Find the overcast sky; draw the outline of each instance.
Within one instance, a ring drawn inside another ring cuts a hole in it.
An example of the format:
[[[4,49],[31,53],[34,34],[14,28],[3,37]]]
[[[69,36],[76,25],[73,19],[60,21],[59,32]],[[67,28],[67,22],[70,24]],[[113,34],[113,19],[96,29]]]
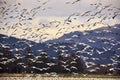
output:
[[[41,8],[36,10],[35,12],[35,16],[31,18],[33,19],[31,20],[25,21],[26,24],[21,26],[17,26],[17,28],[20,30],[16,30],[17,35],[13,35],[13,36],[20,37],[23,31],[21,28],[28,27],[32,27],[32,32],[38,34],[40,34],[40,32],[36,32],[35,31],[34,29],[39,27],[43,27],[44,26],[40,25],[41,23],[46,24],[48,24],[48,26],[50,26],[41,31],[43,33],[47,33],[51,35],[46,37],[48,38],[46,39],[51,39],[56,38],[55,34],[56,34],[58,30],[62,27],[68,27],[64,30],[61,32],[63,33],[56,37],[59,37],[67,33],[74,31],[83,31],[87,29],[87,25],[88,25],[96,21],[100,21],[99,20],[98,18],[94,18],[93,21],[89,22],[86,22],[87,19],[91,17],[89,15],[84,17],[78,16],[73,16],[74,18],[76,17],[77,19],[72,21],[69,25],[64,25],[64,22],[68,17],[69,16],[74,13],[84,14],[84,12],[89,11],[91,11],[91,14],[93,14],[100,9],[105,6],[106,6],[110,5],[109,9],[113,9],[113,11],[109,12],[111,11],[104,10],[102,14],[105,16],[112,17],[114,13],[119,11],[120,12],[120,5],[119,7],[120,0],[81,0],[77,2],[77,0],[0,0],[0,5],[1,7],[4,6],[7,8],[10,8],[10,10],[14,9],[14,6],[12,5],[20,3],[17,10],[21,12],[22,9],[27,9],[28,12],[30,12],[30,10],[36,8],[40,6],[42,6]],[[105,24],[110,25],[119,24],[120,22],[120,14],[119,12],[117,16],[115,19],[108,18],[103,22],[104,24],[99,24],[95,26],[96,27],[90,26],[93,27],[89,29],[95,29],[100,27],[105,26]],[[9,18],[5,19],[2,17],[2,12],[0,15],[0,20],[4,22],[2,23],[0,23],[1,27],[5,27],[12,26],[20,20],[16,19],[13,19]],[[50,24],[48,23],[52,21],[58,21],[62,23],[56,28],[57,27],[53,27],[57,25],[58,24],[55,24],[49,25]],[[83,27],[78,29],[78,28],[71,29],[70,27],[79,25],[81,24],[85,24],[85,25],[84,29]],[[7,34],[6,31],[1,29],[0,33],[10,35],[14,30],[7,31]],[[101,3],[103,5],[97,9],[95,9],[95,6],[91,4],[97,4]],[[16,15],[17,14],[13,11],[14,12],[8,12],[8,16],[7,17],[12,15]],[[3,4],[4,1],[8,2],[5,4]],[[112,14],[112,16],[109,16],[109,14]],[[8,25],[5,25],[5,23],[8,23]],[[29,35],[27,37],[23,37],[23,38],[27,38]],[[31,12],[30,15],[32,14]],[[100,16],[101,14],[100,15],[97,16]],[[30,34],[29,32],[28,34]],[[10,6],[11,5],[13,6]]]

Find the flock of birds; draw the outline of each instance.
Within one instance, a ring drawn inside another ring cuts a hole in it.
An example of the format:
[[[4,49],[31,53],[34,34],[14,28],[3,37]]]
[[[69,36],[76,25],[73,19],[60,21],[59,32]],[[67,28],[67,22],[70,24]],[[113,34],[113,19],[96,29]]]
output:
[[[98,24],[102,24],[107,26],[107,27],[111,28],[109,22],[106,23],[107,20],[111,20],[120,19],[120,8],[114,7],[113,8],[112,4],[106,5],[105,6],[101,3],[97,3],[88,5],[94,8],[91,10],[86,11],[81,13],[73,13],[66,18],[63,22],[56,20],[50,21],[49,24],[42,23],[38,23],[39,27],[35,28],[37,29],[34,28],[35,31],[33,33],[33,28],[29,27],[26,27],[22,29],[23,33],[19,35],[21,36],[19,37],[23,37],[28,36],[27,39],[32,38],[38,38],[40,43],[42,41],[43,41],[48,38],[46,37],[51,35],[47,33],[45,33],[45,29],[53,26],[54,24],[57,29],[58,27],[57,33],[55,33],[55,36],[57,36],[61,34],[64,34],[63,30],[67,31],[72,28],[72,29],[76,28],[78,29],[86,27],[86,30],[90,30],[92,27],[96,27]],[[5,31],[8,33],[9,31],[13,31],[12,32],[10,35],[10,36],[14,36],[17,35],[18,27],[23,28],[21,27],[27,26],[29,25],[34,27],[31,22],[36,16],[39,12],[41,8],[43,11],[46,10],[45,5],[47,5],[47,2],[48,4],[50,0],[44,2],[38,1],[38,3],[42,4],[34,8],[29,10],[27,9],[20,9],[19,7],[23,5],[20,3],[8,5],[8,3],[4,1],[5,2],[1,2],[2,6],[0,6],[0,25],[1,23],[0,31]],[[92,56],[94,52],[94,49],[90,46],[83,43],[80,43],[80,45],[84,45],[86,47],[82,50],[80,52],[79,50],[75,52],[82,53],[86,53]],[[79,24],[76,26],[71,26],[72,23],[76,20],[83,19],[84,17],[85,23],[86,24]],[[97,53],[100,54],[101,54],[107,51],[110,51],[112,47],[108,48],[103,47],[103,51],[96,50]],[[69,67],[68,69],[67,66],[67,61],[60,61],[60,63],[65,64],[61,66],[67,70],[70,71]],[[81,1],[82,0],[76,0],[72,2],[65,2],[66,6],[68,4],[72,4],[72,5],[77,3]],[[49,67],[45,68],[38,68],[34,66],[31,68],[36,69],[41,71],[49,69]],[[69,46],[70,49],[75,50],[78,48],[76,47],[78,44],[73,45],[75,46]],[[88,38],[88,41],[94,44],[95,41]],[[54,63],[48,63],[46,64],[50,66],[55,65]],[[95,65],[94,64],[94,63],[86,62],[86,66],[88,64],[92,65],[91,64]],[[73,61],[70,63],[73,64],[75,63],[75,59],[74,58]],[[71,66],[72,69],[78,69],[74,66]],[[64,56],[68,56],[70,55],[64,54],[62,55]],[[66,25],[70,27],[63,27],[60,26],[64,26]],[[93,49],[89,52],[86,51],[90,49]],[[65,46],[61,46],[60,48],[65,48]],[[92,58],[93,60],[97,60],[97,58]],[[38,63],[43,63],[42,61],[38,61]],[[64,52],[66,52],[66,50],[61,50]],[[51,47],[49,43],[48,46],[49,47]],[[23,65],[25,69],[27,67]],[[4,46],[1,42],[0,44]],[[13,19],[13,23],[11,22]],[[26,43],[29,45],[26,41],[25,43]],[[55,47],[56,49],[59,47]],[[118,55],[116,54],[116,56],[120,56]],[[85,57],[82,59],[86,59]],[[30,35],[27,34],[31,33],[30,34]],[[72,36],[75,37],[77,36]],[[79,57],[78,55],[77,57]],[[99,20],[96,20],[97,19]],[[36,33],[37,32],[39,33]],[[89,65],[88,66],[89,68]]]
[[[21,56],[21,54],[19,53],[15,54],[15,59],[14,57],[8,58],[6,57],[8,56],[3,56],[4,54],[1,53],[0,56],[1,57],[2,55],[3,57],[0,59],[0,62],[1,60],[0,64],[4,65],[4,67],[2,66],[0,66],[0,70],[5,67],[9,67],[6,65],[9,64],[13,62],[13,63],[17,61],[16,66],[17,64],[18,69],[20,66],[23,71],[22,74],[23,72],[27,72],[27,71],[31,73],[34,73],[36,69],[38,73],[40,72],[44,72],[45,70],[45,72],[51,69],[51,67],[55,66],[58,64],[54,62],[50,62],[48,56],[46,52],[42,51],[41,51],[40,55],[36,56],[35,56],[30,52],[27,53],[26,56]],[[78,57],[74,58],[76,57],[72,58],[71,57],[72,61],[71,62],[69,61],[70,59],[69,60],[65,61],[61,59],[60,61],[59,59],[59,64],[62,64],[59,66],[63,67],[60,69],[65,69],[67,71],[71,72],[71,70],[78,70],[76,69],[78,68],[73,65],[78,63],[76,63],[76,60],[81,57],[76,58]],[[11,70],[15,65],[11,66],[13,67],[9,66]],[[48,59],[48,61],[44,61],[47,59]],[[70,68],[70,64],[72,65]],[[50,74],[52,73],[54,72],[50,72]],[[30,68],[31,70],[28,69]],[[68,57],[67,55],[66,57]],[[29,64],[30,63],[32,64]]]
[[[59,60],[59,57],[57,60],[57,57],[52,57],[52,59],[56,62],[58,59],[60,65],[62,68],[63,69],[69,72],[71,72],[71,70],[73,70],[77,71],[79,69],[75,66],[74,65],[76,64],[76,60],[79,58],[80,58],[84,59],[82,60],[85,61],[86,68],[89,68],[98,64],[94,63],[97,61],[100,61],[100,64],[102,61],[101,61],[102,59],[100,58],[92,57],[95,53],[94,54],[92,50],[94,50],[94,52],[96,51],[97,53],[98,54],[103,55],[105,51],[106,52],[107,52],[106,49],[102,51],[96,50],[95,51],[94,48],[88,45],[83,43],[75,44],[65,45],[67,46],[63,45],[65,44],[56,46],[57,44],[58,43],[54,44],[56,43],[52,44],[53,43],[49,44],[46,46],[51,47],[52,47],[52,46],[57,49],[59,49],[55,52],[58,53],[58,50],[62,52],[58,55],[63,57],[64,58]],[[14,58],[11,59],[10,57],[10,59],[6,57],[2,57],[0,60],[4,60],[0,62],[0,64],[4,64],[5,65],[9,63],[14,62],[16,58],[18,60],[24,59],[22,60],[23,62],[20,61],[17,62],[18,67],[19,66],[22,66],[23,69],[27,70],[28,67],[29,67],[34,70],[34,69],[40,71],[40,72],[42,71],[46,71],[51,69],[50,67],[54,66],[57,64],[53,62],[45,62],[44,60],[48,59],[49,57],[46,52],[40,51],[40,55],[34,56],[33,53],[30,52],[25,55],[27,56],[22,56],[20,53],[15,54],[15,59]],[[66,49],[68,46],[71,50],[75,50],[77,55],[74,55],[77,57],[69,57],[73,54],[66,54]],[[24,63],[25,60],[26,61],[26,60],[28,60],[27,62],[47,65],[47,68],[46,66],[42,67],[38,66],[40,67],[34,66],[36,65],[32,66],[34,64],[30,64],[29,66],[29,63],[28,64],[27,66],[26,62]],[[118,63],[118,60],[113,59],[114,58],[108,58],[114,60],[112,61],[115,62],[109,65],[113,65],[114,63]],[[76,48],[79,48],[76,46],[84,46],[84,49],[80,50]],[[118,54],[114,54],[116,55],[112,57],[115,57],[116,59],[119,58],[120,55]],[[90,57],[80,56],[83,54],[83,55],[86,54],[92,56]],[[102,62],[106,64],[101,64],[102,67],[102,65],[105,67],[107,67],[107,64],[105,62]],[[5,55],[1,53],[0,55]],[[103,58],[102,56],[103,60],[104,61],[104,57]],[[90,61],[93,60],[93,62]],[[31,72],[32,74],[32,69]],[[90,71],[92,72],[91,69]],[[19,52],[19,50],[17,51]],[[107,58],[105,58],[107,59],[109,59]],[[70,66],[71,64],[71,68]]]
[[[119,20],[120,14],[120,8],[114,7],[113,8],[112,4],[106,5],[105,6],[100,3],[96,3],[94,4],[90,4],[91,7],[93,7],[93,10],[89,10],[81,13],[74,13],[68,16],[63,22],[56,20],[51,21],[47,24],[43,23],[39,23],[37,24],[41,27],[37,27],[37,29],[33,32],[32,32],[34,29],[30,27],[23,28],[21,33],[22,34],[18,36],[25,38],[24,37],[29,36],[27,37],[28,38],[38,38],[41,40],[39,41],[44,41],[48,36],[52,36],[49,34],[45,33],[45,29],[48,28],[49,28],[55,25],[56,28],[58,28],[57,33],[55,33],[55,36],[57,36],[61,34],[63,34],[68,31],[68,30],[72,28],[72,29],[77,28],[77,29],[81,29],[85,27],[86,27],[86,30],[90,30],[92,27],[96,27],[97,25],[102,24],[107,26],[110,27],[109,22],[106,23],[107,20],[113,20],[118,18]],[[34,8],[29,10],[30,9],[20,9],[19,7],[23,5],[20,3],[8,5],[7,2],[1,2],[2,6],[0,8],[0,24],[2,24],[0,30],[6,31],[10,36],[15,36],[19,34],[17,33],[19,28],[18,27],[22,28],[22,27],[29,26],[34,26],[31,22],[36,16],[39,13],[40,9],[44,8],[50,1],[50,0],[44,2],[38,1],[41,5],[38,6]],[[74,22],[76,20],[82,19],[85,18],[85,24],[79,24],[76,26],[71,26],[72,22]],[[70,4],[74,4],[78,2],[80,2],[80,0],[75,0],[74,2],[66,2],[66,6],[68,3]],[[70,26],[68,27],[62,27],[60,26],[64,26],[65,25]],[[13,19],[13,22],[10,22],[10,20],[12,21]],[[10,34],[7,32],[11,32]],[[29,34],[31,35],[28,36],[28,35]],[[78,18],[80,19],[77,19]],[[97,19],[99,20],[96,20]],[[31,32],[33,33],[30,33]],[[36,33],[37,32],[39,33]]]
[[[78,25],[78,27],[82,26],[83,27],[88,26],[90,29],[91,24],[92,26],[93,27],[98,25],[96,24],[103,24],[108,26],[110,24],[103,23],[108,19],[109,20],[113,19],[114,21],[115,18],[119,18],[120,16],[120,8],[112,7],[112,4],[107,5],[103,6],[102,3],[97,3],[93,4],[89,4],[95,8],[93,10],[89,10],[82,13],[74,13],[69,16],[64,22],[64,23],[69,24],[75,19],[75,20],[77,19],[73,17],[77,16],[80,17],[85,17],[83,18],[87,17],[86,22],[86,24],[84,24]],[[99,20],[94,20],[97,19]]]

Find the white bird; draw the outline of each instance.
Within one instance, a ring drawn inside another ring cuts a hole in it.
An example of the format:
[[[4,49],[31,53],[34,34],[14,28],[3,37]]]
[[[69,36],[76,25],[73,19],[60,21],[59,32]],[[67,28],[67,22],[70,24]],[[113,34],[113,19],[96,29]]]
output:
[[[62,67],[66,68],[70,65],[61,65]]]
[[[36,61],[36,63],[45,63],[42,61]]]
[[[95,43],[96,41],[90,39],[86,39],[89,41],[87,42]]]
[[[97,50],[95,51],[99,54],[105,53],[102,51]]]
[[[71,64],[76,64],[76,62],[74,61],[72,61]]]
[[[68,68],[65,68],[65,70],[70,71],[72,71]]]
[[[66,64],[68,62],[66,61],[60,61],[61,63]]]
[[[76,70],[78,69],[74,66],[71,66],[71,69],[76,69]]]
[[[102,64],[99,66],[106,67],[107,67],[107,65]]]
[[[109,51],[104,47],[103,47],[104,51]]]
[[[45,63],[49,66],[52,66],[56,64],[54,63]]]

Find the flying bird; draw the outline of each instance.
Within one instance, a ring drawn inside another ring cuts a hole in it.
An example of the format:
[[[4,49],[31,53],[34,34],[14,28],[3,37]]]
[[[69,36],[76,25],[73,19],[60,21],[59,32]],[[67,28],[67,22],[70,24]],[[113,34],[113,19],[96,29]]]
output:
[[[96,17],[92,17],[88,19],[87,22],[88,22]]]
[[[81,0],[77,0],[73,2],[71,3],[74,4],[80,1]]]

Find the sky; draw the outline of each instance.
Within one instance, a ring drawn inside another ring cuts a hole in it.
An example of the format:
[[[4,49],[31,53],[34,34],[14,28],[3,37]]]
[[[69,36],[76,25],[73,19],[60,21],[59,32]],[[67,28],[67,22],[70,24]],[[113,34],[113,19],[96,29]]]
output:
[[[81,1],[73,0],[0,0],[0,28],[0,34],[4,34],[10,36],[32,40],[37,42],[44,41],[51,39],[59,38],[65,34],[76,31],[79,31],[92,30],[110,25],[120,24],[120,5],[119,7],[120,0],[79,0]],[[103,9],[102,12],[94,16],[95,13],[101,10],[102,9]],[[101,22],[103,23],[98,23],[105,17],[106,19]],[[116,16],[113,20],[114,15],[118,15]],[[94,23],[97,22],[97,23],[94,27]],[[2,10],[2,8],[3,7],[6,9]],[[104,9],[103,10],[104,7],[108,7]],[[23,15],[21,18],[21,14],[23,14]],[[25,17],[25,18],[22,17],[26,16]],[[4,11],[7,10],[6,12]],[[89,21],[87,20],[90,19]],[[35,36],[33,37],[30,36]]]

